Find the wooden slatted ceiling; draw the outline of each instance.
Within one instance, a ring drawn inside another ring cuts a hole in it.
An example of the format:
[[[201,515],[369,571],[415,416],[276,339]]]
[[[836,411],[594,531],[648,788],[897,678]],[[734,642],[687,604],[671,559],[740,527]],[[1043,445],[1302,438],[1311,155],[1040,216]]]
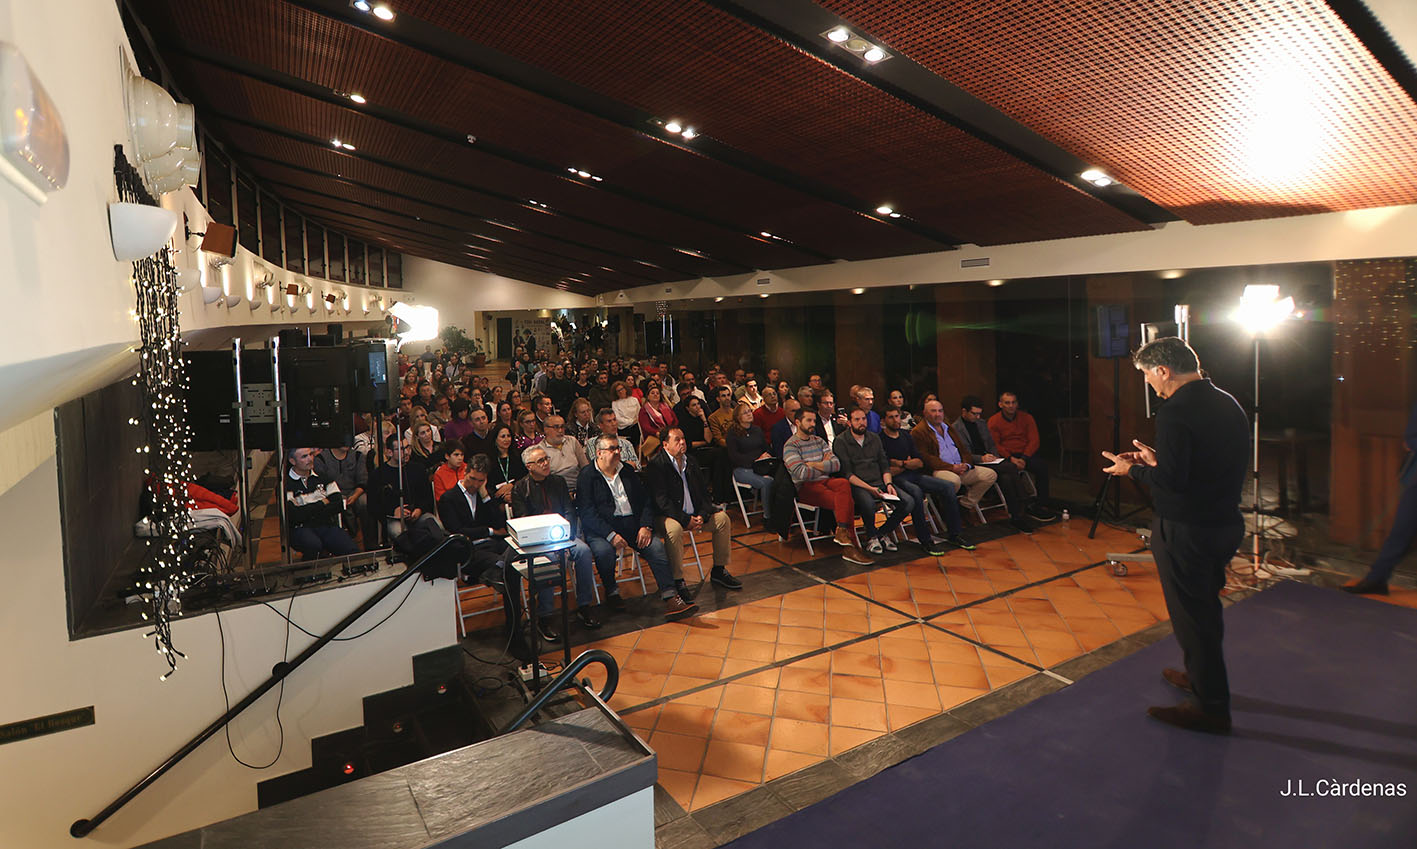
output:
[[[1417,106],[1322,0],[1161,0],[1046,2],[1035,0],[817,0],[917,62],[1108,172],[1155,202],[1196,223],[1224,222],[1309,212],[1417,203]]]

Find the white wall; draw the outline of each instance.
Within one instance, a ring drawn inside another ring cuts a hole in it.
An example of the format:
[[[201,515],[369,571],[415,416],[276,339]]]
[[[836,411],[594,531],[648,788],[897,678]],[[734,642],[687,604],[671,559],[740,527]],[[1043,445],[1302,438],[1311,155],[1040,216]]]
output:
[[[706,278],[629,289],[600,296],[607,305],[674,300],[888,286],[1115,273],[1387,257],[1408,257],[1417,252],[1417,206],[1402,206],[1218,225],[1195,226],[1175,221],[1157,230],[982,248],[971,245],[952,251],[785,269],[721,278]],[[991,263],[986,268],[961,268],[961,260],[987,257]],[[756,286],[757,278],[772,278],[768,286]]]
[[[595,301],[590,298],[516,280],[405,254],[403,264],[403,288],[417,303],[437,307],[441,326],[453,325],[462,328],[469,336],[480,339],[487,351],[489,338],[482,314],[493,311],[556,309],[565,308],[586,309],[596,307]],[[423,350],[415,344],[415,350]]]
[[[79,846],[67,833],[71,822],[94,814],[224,711],[217,618],[207,615],[174,623],[174,643],[189,656],[167,682],[157,680],[167,667],[139,629],[70,642],[67,634],[56,466],[51,458],[0,498],[0,537],[7,545],[0,566],[0,670],[0,724],[94,705],[96,725],[0,746],[0,846],[33,849]],[[396,615],[366,637],[326,647],[287,680],[280,714],[286,736],[280,761],[267,771],[248,770],[233,761],[219,733],[97,830],[87,841],[106,846],[131,846],[256,809],[256,782],[310,766],[310,737],[360,725],[362,696],[412,683],[411,656],[456,642],[452,583],[414,581],[412,594]],[[233,703],[259,684],[281,658],[285,631],[279,616],[263,606],[249,606],[221,615],[227,644],[227,684]],[[311,631],[321,634],[381,585],[372,582],[297,595],[291,618]],[[266,763],[278,751],[273,690],[233,724],[232,743],[247,762]],[[402,587],[350,630],[356,634],[394,609],[405,592]],[[296,656],[312,639],[292,630],[288,656]]]
[[[510,845],[507,849],[564,849],[570,845],[579,849],[652,849],[655,845],[654,831],[653,788],[647,788]]]

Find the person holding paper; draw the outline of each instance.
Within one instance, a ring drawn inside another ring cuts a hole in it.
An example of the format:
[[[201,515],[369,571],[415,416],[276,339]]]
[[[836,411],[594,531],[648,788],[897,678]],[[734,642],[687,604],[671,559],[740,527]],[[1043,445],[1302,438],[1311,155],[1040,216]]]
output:
[[[857,408],[851,412],[848,431],[837,436],[831,448],[841,463],[841,472],[848,479],[857,514],[862,518],[864,535],[869,537],[863,548],[870,554],[878,555],[886,551],[894,552],[898,550],[892,535],[905,519],[916,507],[916,500],[903,490],[897,490],[891,481],[890,464],[879,436],[870,430],[870,420],[865,409]],[[922,516],[915,521],[915,528],[923,546],[933,554],[936,547],[928,531]],[[882,503],[889,513],[886,521],[878,530],[875,525],[875,515]]]
[[[1027,524],[1029,519],[1043,523],[1055,520],[1056,516],[1050,512],[1032,506],[1032,500],[1024,496],[1019,474],[1020,469],[1000,455],[987,424],[983,419],[983,402],[979,397],[971,395],[963,398],[961,404],[961,416],[951,425],[960,441],[977,460],[972,462],[987,466],[995,472],[998,485],[1004,496],[1011,518]]]

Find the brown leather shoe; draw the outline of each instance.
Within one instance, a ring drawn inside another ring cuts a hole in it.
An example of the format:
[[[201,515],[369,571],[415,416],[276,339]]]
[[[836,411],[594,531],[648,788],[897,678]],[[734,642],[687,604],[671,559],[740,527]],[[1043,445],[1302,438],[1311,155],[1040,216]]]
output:
[[[1188,702],[1174,706],[1154,706],[1148,708],[1147,713],[1151,717],[1183,729],[1222,735],[1231,733],[1232,724],[1230,718],[1217,716],[1207,713],[1193,703]]]
[[[1168,683],[1188,693],[1195,693],[1187,673],[1183,671],[1172,668],[1164,668],[1162,674],[1163,679]]]
[[[837,545],[844,547],[851,548],[856,546],[854,536],[850,528],[838,526],[832,538]]]
[[[842,554],[843,559],[849,562],[865,566],[869,566],[875,564],[875,558],[871,555],[857,546],[853,544]]]
[[[698,604],[686,602],[679,596],[675,595],[665,600],[665,618],[669,621],[675,621],[695,614],[698,610]]]

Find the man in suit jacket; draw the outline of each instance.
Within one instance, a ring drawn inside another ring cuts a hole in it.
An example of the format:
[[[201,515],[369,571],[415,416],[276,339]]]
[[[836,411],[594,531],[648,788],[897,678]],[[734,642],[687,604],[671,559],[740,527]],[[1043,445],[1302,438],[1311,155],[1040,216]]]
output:
[[[802,404],[795,398],[789,398],[784,402],[783,409],[786,414],[785,418],[773,425],[768,436],[770,440],[770,450],[773,456],[781,459],[784,445],[796,432],[795,414]]]
[[[956,432],[945,420],[942,404],[936,400],[925,404],[922,418],[911,431],[912,438],[925,467],[932,475],[953,483],[958,490],[966,490],[969,501],[976,503],[998,480],[994,467],[977,466],[975,457],[970,451],[967,443],[962,443]],[[1034,527],[1027,519],[1020,516],[1010,518],[1015,527],[1022,532],[1031,533]]]
[[[733,590],[742,589],[742,582],[727,572],[731,549],[730,521],[725,510],[721,510],[710,498],[703,473],[697,461],[690,455],[682,429],[672,426],[662,431],[662,449],[653,456],[646,466],[646,478],[653,496],[653,508],[659,527],[665,538],[672,571],[677,583],[682,581],[683,535],[685,529],[692,533],[707,527],[711,530],[713,542],[713,564],[711,579],[714,584]]]
[[[554,513],[560,514],[570,523],[572,536],[576,531],[576,516],[567,485],[562,477],[552,473],[547,451],[539,443],[525,449],[521,456],[528,473],[514,484],[511,495],[513,518]],[[585,629],[592,630],[602,627],[592,608],[595,603],[594,578],[591,549],[582,541],[576,539],[574,547],[565,554],[574,564],[577,605],[576,613]],[[620,608],[613,567],[609,570],[601,569],[602,580],[609,595],[608,601],[615,610]],[[543,622],[549,606],[542,605]],[[485,459],[484,468],[490,468],[490,460]]]
[[[634,550],[649,563],[665,607],[666,618],[675,621],[697,612],[697,605],[683,598],[676,587],[663,540],[652,533],[653,512],[649,495],[637,474],[622,464],[618,437],[602,436],[595,441],[595,459],[582,470],[576,492],[576,503],[586,541],[603,573],[607,567],[613,569],[617,551]]]

